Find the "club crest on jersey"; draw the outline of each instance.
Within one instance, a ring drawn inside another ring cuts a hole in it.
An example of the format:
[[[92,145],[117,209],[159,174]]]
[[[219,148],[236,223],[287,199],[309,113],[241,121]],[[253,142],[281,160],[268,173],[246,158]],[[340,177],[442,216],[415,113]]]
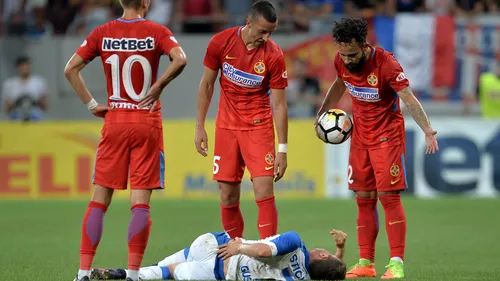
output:
[[[121,39],[114,38],[110,38],[104,37],[102,43],[102,51],[128,52],[145,51],[154,50],[155,45],[155,41],[153,37],[148,37],[144,39],[132,38],[119,38]]]
[[[230,64],[226,62],[223,63],[222,71],[223,75],[230,81],[240,86],[248,88],[259,88],[262,84],[264,76],[257,75],[245,72],[236,68]]]
[[[265,66],[264,62],[263,61],[259,61],[254,64],[254,71],[259,74],[260,74],[264,73],[266,69]]]
[[[373,73],[372,73],[367,77],[367,81],[370,86],[376,86],[378,84],[378,80],[377,76]]]
[[[370,102],[377,102],[381,100],[380,96],[378,92],[378,88],[362,87],[355,86],[345,81],[344,82],[344,83],[348,89],[350,94],[357,99],[361,101]]]
[[[265,160],[268,165],[273,165],[274,163],[274,158],[272,154],[271,153],[267,153],[265,157]]]
[[[390,170],[390,174],[394,177],[395,177],[399,176],[400,172],[400,169],[398,165],[394,163],[391,167]]]

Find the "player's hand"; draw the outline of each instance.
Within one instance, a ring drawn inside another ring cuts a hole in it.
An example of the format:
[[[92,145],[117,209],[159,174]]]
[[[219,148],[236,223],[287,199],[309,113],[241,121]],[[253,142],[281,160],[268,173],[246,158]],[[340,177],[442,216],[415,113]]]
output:
[[[287,153],[278,153],[274,164],[274,182],[276,182],[281,179],[284,175],[287,168]]]
[[[147,94],[143,97],[138,105],[139,108],[144,108],[150,106],[151,106],[150,111],[151,113],[155,110],[158,103],[158,100],[162,92],[162,90],[157,84],[153,84],[155,85],[152,85]]]
[[[195,137],[194,142],[198,153],[205,157],[207,156],[208,146],[208,137],[205,129],[203,128],[197,128],[195,133]]]
[[[225,244],[218,246],[219,250],[216,252],[219,258],[221,258],[225,260],[235,255],[239,254],[238,249],[243,243],[241,239],[242,238],[234,238],[236,239],[230,241],[226,244]]]
[[[95,116],[97,117],[104,118],[108,111],[113,109],[110,107],[106,105],[98,104],[95,108],[91,110],[91,113]]]
[[[426,150],[425,154],[434,154],[439,148],[438,143],[436,137],[437,131],[433,130],[434,129],[429,129],[425,134]]]
[[[333,237],[335,241],[336,245],[337,248],[342,249],[345,247],[345,242],[347,238],[347,234],[342,231],[333,229],[330,232],[330,233]]]

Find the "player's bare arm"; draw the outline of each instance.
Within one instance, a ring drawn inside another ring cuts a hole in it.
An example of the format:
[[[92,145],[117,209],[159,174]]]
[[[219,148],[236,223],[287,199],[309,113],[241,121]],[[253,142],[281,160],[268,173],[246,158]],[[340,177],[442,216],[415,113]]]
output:
[[[105,105],[98,104],[93,97],[89,91],[81,75],[81,71],[86,65],[85,61],[78,54],[74,54],[70,59],[67,64],[64,71],[66,77],[77,94],[82,102],[87,105],[87,107],[95,116],[100,117],[104,117],[108,110],[112,109]]]
[[[229,258],[234,255],[243,254],[250,257],[272,257],[272,250],[270,246],[264,243],[244,244],[240,237],[235,239],[226,244],[220,245],[217,253],[219,257],[225,260]]]
[[[279,146],[274,168],[275,182],[282,178],[284,176],[287,166],[287,147],[286,147],[288,135],[288,110],[286,100],[286,96],[285,89],[271,89],[271,94],[273,110],[274,120],[275,122]]]
[[[155,83],[150,89],[146,95],[141,101],[138,106],[143,107],[151,105],[151,113],[155,109],[158,100],[161,94],[163,89],[173,80],[179,75],[180,75],[187,64],[187,58],[182,48],[179,46],[171,49],[169,56],[172,60],[168,67],[159,79]]]
[[[214,86],[218,75],[218,71],[213,70],[205,66],[203,76],[200,83],[198,95],[197,116],[195,134],[195,145],[198,152],[205,157],[207,156],[208,146],[208,139],[206,131],[204,126],[207,114],[211,101],[214,91]]]
[[[345,248],[345,242],[347,238],[347,234],[342,231],[333,229],[330,233],[333,237],[335,241],[336,247],[336,252],[335,256],[342,261],[344,260]]]
[[[436,137],[437,131],[433,130],[431,126],[428,118],[422,106],[409,87],[407,87],[397,93],[406,106],[409,112],[415,121],[420,127],[425,134],[426,142],[427,145],[426,154],[433,154],[439,149]]]
[[[335,81],[333,83],[328,90],[321,106],[320,109],[317,114],[317,118],[323,113],[328,110],[333,108],[339,101],[342,97],[346,89],[346,86],[341,78],[337,77]],[[317,123],[314,124],[317,125]]]

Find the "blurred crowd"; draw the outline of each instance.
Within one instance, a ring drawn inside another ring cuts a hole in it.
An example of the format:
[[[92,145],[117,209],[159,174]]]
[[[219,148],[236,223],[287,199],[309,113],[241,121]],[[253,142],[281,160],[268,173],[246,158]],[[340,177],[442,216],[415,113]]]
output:
[[[391,16],[398,12],[431,12],[439,14],[451,14],[472,15],[480,13],[499,14],[500,0],[271,0],[279,11],[281,24],[280,32],[319,32],[325,24],[331,22],[331,18],[341,15],[370,17],[379,14]],[[0,36],[26,36],[35,37],[47,35],[53,35],[80,36],[88,34],[93,28],[121,15],[122,11],[118,0],[0,0]],[[244,23],[246,14],[254,0],[153,0],[148,19],[170,27],[175,33],[213,33],[232,25]]]

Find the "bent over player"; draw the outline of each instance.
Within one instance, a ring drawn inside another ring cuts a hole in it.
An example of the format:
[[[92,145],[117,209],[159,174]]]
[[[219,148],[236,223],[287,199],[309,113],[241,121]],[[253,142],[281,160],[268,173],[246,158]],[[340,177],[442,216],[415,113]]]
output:
[[[176,77],[181,73],[186,63],[186,56],[168,28],[144,19],[151,0],[120,0],[125,12],[122,17],[96,28],[91,33],[69,61],[65,70],[65,75],[81,100],[95,116],[104,117],[104,123],[101,140],[98,146],[93,179],[94,191],[83,220],[80,253],[80,268],[76,280],[88,280],[93,259],[102,234],[104,215],[111,202],[113,191],[126,189],[129,175],[131,188],[130,199],[132,214],[128,232],[128,280],[134,281],[138,280],[138,273],[148,241],[151,226],[149,202],[152,190],[164,187],[164,165],[162,124],[160,96],[163,89]],[[80,74],[82,69],[97,56],[101,57],[107,82],[108,100],[106,105],[98,104],[89,92]],[[160,57],[166,53],[172,61],[163,75],[156,80]]]
[[[358,207],[357,230],[360,261],[347,272],[347,278],[376,277],[375,264],[375,243],[378,232],[378,222],[377,203],[380,199],[385,212],[387,237],[388,236],[391,258],[387,269],[382,279],[404,278],[403,264],[406,234],[406,219],[399,192],[405,189],[407,185],[405,165],[405,140],[404,119],[400,109],[399,100],[403,101],[416,122],[424,132],[427,148],[425,153],[434,153],[438,148],[436,133],[432,128],[422,106],[413,94],[409,86],[409,82],[401,66],[392,54],[380,48],[376,48],[368,44],[366,40],[368,29],[366,22],[361,19],[343,19],[333,25],[333,36],[338,47],[335,63],[337,78],[328,91],[318,115],[335,106],[347,88],[352,97],[354,126],[350,148],[348,171],[349,188],[355,192]]]
[[[345,243],[347,236],[343,231],[333,230],[329,233],[334,237],[337,249],[335,256],[325,249],[318,249],[308,250],[298,234],[293,231],[256,241],[237,238],[233,240],[224,232],[207,233],[200,236],[189,247],[167,257],[156,265],[148,267],[141,268],[139,275],[142,280],[262,280],[345,280],[346,266],[343,261]],[[125,269],[94,269],[91,275],[96,279],[115,280],[124,279]]]
[[[287,76],[284,57],[281,48],[269,38],[277,26],[277,16],[274,8],[268,1],[259,1],[254,4],[245,26],[229,28],[213,36],[209,43],[204,60],[205,67],[199,90],[195,141],[197,152],[207,157],[207,135],[204,126],[207,113],[213,93],[215,81],[220,69],[221,73],[220,81],[221,91],[216,122],[213,175],[213,179],[217,180],[220,191],[221,218],[224,229],[231,237],[243,237],[244,223],[239,204],[240,196],[240,186],[246,165],[251,175],[255,197],[258,208],[258,227],[261,239],[277,233],[278,217],[273,188],[273,182],[283,177],[287,166],[287,150],[288,118],[285,91],[287,84]],[[275,141],[273,121],[273,112],[278,136],[278,154],[275,156]],[[272,102],[271,110],[270,95]]]

